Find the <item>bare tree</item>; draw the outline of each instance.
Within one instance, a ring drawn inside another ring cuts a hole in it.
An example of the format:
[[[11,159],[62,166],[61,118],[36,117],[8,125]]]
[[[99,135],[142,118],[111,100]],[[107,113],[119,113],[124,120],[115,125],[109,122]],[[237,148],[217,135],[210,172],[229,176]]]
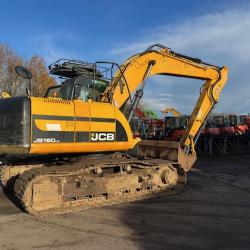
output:
[[[54,78],[50,77],[47,70],[43,59],[37,56],[32,56],[31,59],[27,60],[24,59],[19,56],[11,49],[8,46],[0,44],[0,92],[6,91],[13,96],[24,95],[26,87],[28,83],[28,80],[22,78],[17,75],[14,68],[18,65],[21,65],[26,67],[32,72],[33,76],[32,82],[33,96],[44,96],[45,92],[48,87],[57,84]]]
[[[41,58],[37,56],[32,56],[32,58],[28,61],[27,66],[27,68],[31,71],[33,75],[32,82],[32,91],[34,96],[43,96],[45,93],[48,87],[55,85],[56,83],[55,79],[49,76],[48,72],[45,66],[44,60]]]

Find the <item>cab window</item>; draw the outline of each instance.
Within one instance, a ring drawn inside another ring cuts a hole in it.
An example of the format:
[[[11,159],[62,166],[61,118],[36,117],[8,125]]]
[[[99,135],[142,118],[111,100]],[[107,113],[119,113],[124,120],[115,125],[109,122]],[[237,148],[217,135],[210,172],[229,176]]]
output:
[[[67,79],[69,80],[63,81],[65,82],[61,85],[51,87],[48,89],[46,94],[45,97],[60,98],[64,99],[65,100],[71,100],[72,98],[73,83],[72,79]]]
[[[74,99],[76,99],[86,101],[89,99],[93,99],[93,90],[94,89],[90,88],[80,85],[75,85],[75,92]]]
[[[100,101],[101,97],[101,93],[105,90],[109,82],[102,79],[97,79],[93,80],[93,77],[79,76],[70,79],[65,80],[61,85],[60,85],[49,88],[45,97],[61,98],[65,100],[79,99],[80,100],[87,101],[88,99],[92,99],[95,101]]]
[[[101,95],[101,94],[106,88],[108,84],[108,82],[101,79],[97,79],[93,80],[93,78],[87,77],[89,78],[82,76],[78,76],[75,80],[75,91],[74,98],[86,101],[89,99],[93,99],[95,101],[100,101]]]

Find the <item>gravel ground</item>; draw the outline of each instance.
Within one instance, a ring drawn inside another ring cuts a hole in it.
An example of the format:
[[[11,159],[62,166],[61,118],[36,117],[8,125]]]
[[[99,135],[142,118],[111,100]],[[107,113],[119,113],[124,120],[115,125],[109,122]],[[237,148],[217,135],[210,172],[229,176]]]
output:
[[[0,190],[0,250],[24,249],[134,249],[250,249],[250,154],[242,156],[231,156],[216,158],[201,158],[189,174],[187,186],[181,194],[130,204],[113,206],[85,211],[62,216],[40,218],[31,216],[20,211],[6,198]]]

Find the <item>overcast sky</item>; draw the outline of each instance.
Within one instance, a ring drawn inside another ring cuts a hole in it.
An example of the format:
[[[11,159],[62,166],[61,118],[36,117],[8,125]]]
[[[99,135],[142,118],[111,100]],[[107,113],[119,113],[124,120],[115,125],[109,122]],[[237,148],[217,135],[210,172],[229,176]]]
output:
[[[110,60],[121,63],[132,54],[143,51],[149,46],[156,43],[160,43],[178,52],[203,59],[205,61],[218,65],[226,65],[230,68],[229,81],[221,96],[220,102],[215,109],[219,112],[229,112],[246,113],[250,112],[250,6],[249,1],[239,1],[226,0],[216,1],[212,0],[202,1],[192,0],[188,1],[132,0],[66,1],[58,0],[50,1],[46,0],[40,1],[16,1],[1,1],[0,18],[0,43],[5,43],[17,51],[20,55],[28,58],[33,54],[37,54],[45,58],[46,63],[49,64],[60,58],[73,58],[93,62],[97,60]],[[156,111],[168,106],[173,106],[183,113],[189,113],[198,95],[202,82],[199,81],[158,76],[150,79],[147,84],[144,99]]]

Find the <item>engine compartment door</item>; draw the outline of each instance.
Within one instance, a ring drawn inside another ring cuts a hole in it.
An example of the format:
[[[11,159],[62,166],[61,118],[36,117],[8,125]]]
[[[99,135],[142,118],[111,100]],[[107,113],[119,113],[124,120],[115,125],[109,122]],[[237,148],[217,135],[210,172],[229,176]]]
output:
[[[43,98],[31,97],[31,118],[32,132],[31,143],[65,143],[74,142],[75,116],[75,110],[73,101],[54,98]]]

